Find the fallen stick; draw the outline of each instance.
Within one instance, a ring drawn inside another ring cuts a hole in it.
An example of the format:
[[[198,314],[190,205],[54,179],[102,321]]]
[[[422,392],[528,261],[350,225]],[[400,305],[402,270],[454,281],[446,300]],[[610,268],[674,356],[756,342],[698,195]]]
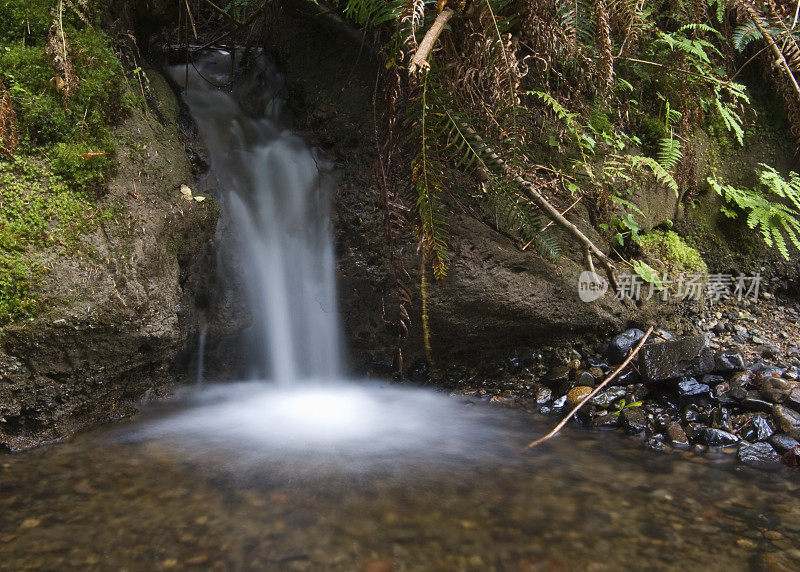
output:
[[[549,433],[541,438],[529,443],[525,448],[530,449],[555,436],[566,424],[572,416],[576,413],[620,373],[631,361],[645,343],[653,331],[653,326],[650,326],[646,333],[622,364],[583,400],[571,410],[567,416]]]

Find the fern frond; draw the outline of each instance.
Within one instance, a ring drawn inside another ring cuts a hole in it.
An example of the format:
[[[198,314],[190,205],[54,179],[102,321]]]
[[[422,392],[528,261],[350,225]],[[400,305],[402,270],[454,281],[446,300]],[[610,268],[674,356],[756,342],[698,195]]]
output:
[[[657,161],[667,170],[673,170],[681,159],[682,157],[682,147],[681,142],[677,137],[670,135],[659,140],[659,147]]]
[[[763,170],[759,172],[759,182],[765,190],[742,189],[723,183],[712,177],[707,179],[711,187],[729,203],[733,204],[747,213],[747,224],[750,229],[757,229],[767,246],[776,248],[784,259],[789,260],[789,242],[800,251],[800,175],[791,171],[788,182],[770,166],[762,164]],[[764,192],[772,193],[790,202],[793,207],[779,202],[773,202],[764,197]],[[726,208],[722,212],[732,219],[737,212]]]
[[[630,162],[634,169],[646,168],[651,171],[657,181],[665,185],[678,195],[679,191],[679,187],[673,176],[657,161],[651,157],[635,155],[627,155],[626,157]]]

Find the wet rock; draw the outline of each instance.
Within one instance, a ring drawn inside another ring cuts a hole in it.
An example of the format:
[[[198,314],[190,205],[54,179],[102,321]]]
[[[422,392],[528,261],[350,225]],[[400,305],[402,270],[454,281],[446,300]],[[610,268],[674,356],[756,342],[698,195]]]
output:
[[[665,452],[669,451],[669,447],[665,441],[663,435],[658,434],[651,437],[646,440],[645,445],[649,450],[660,452]]]
[[[617,427],[620,422],[618,414],[612,413],[608,413],[603,415],[599,415],[591,419],[591,426],[599,428],[607,428]]]
[[[741,406],[746,409],[768,413],[772,412],[773,405],[771,402],[761,399],[757,391],[752,390],[747,392],[747,397],[740,402]]]
[[[713,409],[711,413],[712,427],[716,429],[722,429],[731,433],[732,429],[729,413],[726,408],[718,407]]]
[[[800,388],[794,388],[788,395],[784,404],[792,408],[796,411],[800,411]]]
[[[675,340],[645,345],[638,355],[639,369],[646,383],[686,376],[700,375],[713,371],[715,367],[713,351],[708,345],[705,336],[699,335]]]
[[[696,443],[698,444],[693,445],[691,449],[692,453],[696,455],[701,455],[705,454],[708,450],[707,446],[703,445],[704,444]]]
[[[710,419],[709,415],[705,412],[700,409],[696,404],[691,403],[685,407],[682,416],[684,421],[688,423],[693,423],[698,422],[707,423]]]
[[[699,440],[706,445],[710,447],[723,447],[732,445],[738,442],[739,438],[735,435],[727,431],[710,427],[705,427],[699,435]]]
[[[598,407],[606,409],[610,407],[613,403],[622,398],[625,397],[627,390],[623,387],[612,387],[599,393],[593,398],[593,401]]]
[[[584,401],[588,395],[593,391],[592,387],[586,386],[576,386],[569,391],[566,396],[566,406],[570,408],[574,407]]]
[[[592,387],[596,384],[596,380],[595,376],[591,373],[587,371],[582,371],[577,377],[576,381],[577,385],[582,386],[588,386]]]
[[[797,447],[800,443],[798,440],[788,435],[782,433],[773,434],[769,439],[769,443],[780,453],[783,454]]]
[[[624,410],[619,414],[620,422],[628,434],[638,434],[644,432],[647,427],[647,418],[644,413],[638,408],[629,408]]]
[[[680,423],[676,421],[669,422],[666,427],[667,436],[673,445],[679,447],[688,447],[689,441],[687,436]]]
[[[753,415],[748,425],[752,425],[753,432],[749,434],[750,438],[749,440],[764,441],[770,438],[774,433],[774,428],[766,417],[762,415]]]
[[[610,361],[617,364],[623,362],[630,352],[631,348],[639,342],[644,337],[644,333],[641,329],[632,328],[614,337],[609,344],[607,354]]]
[[[556,366],[547,373],[546,380],[551,381],[565,381],[569,379],[571,370],[570,366]]]
[[[565,404],[567,399],[567,395],[562,395],[562,396],[558,398],[553,402],[552,407],[554,409],[559,409],[563,408]]]
[[[785,402],[791,392],[796,389],[800,388],[800,384],[796,382],[778,377],[768,377],[762,384],[760,395],[763,399],[775,403],[781,403]]]
[[[780,428],[783,432],[796,439],[800,439],[800,414],[787,407],[780,405],[775,405],[772,411],[773,415],[777,421]]]
[[[689,378],[685,378],[679,381],[677,389],[679,395],[683,397],[689,397],[701,395],[705,395],[712,396],[711,388],[708,385],[698,382],[695,378],[691,377]]]
[[[742,442],[739,447],[737,455],[739,462],[752,466],[764,469],[775,468],[780,465],[780,458],[771,445],[765,442],[760,442],[751,444]]]
[[[534,399],[536,404],[540,405],[544,404],[548,402],[552,399],[552,390],[546,386],[540,383],[534,383],[532,388]]]
[[[723,352],[714,356],[714,362],[713,371],[719,373],[726,373],[742,371],[746,369],[746,365],[743,357],[740,352],[735,351],[733,352]]]

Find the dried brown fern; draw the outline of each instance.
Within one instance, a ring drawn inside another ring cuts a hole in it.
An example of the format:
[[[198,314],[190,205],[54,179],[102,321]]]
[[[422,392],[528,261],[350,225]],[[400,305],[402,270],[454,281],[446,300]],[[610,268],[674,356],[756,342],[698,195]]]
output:
[[[611,30],[608,12],[607,12],[605,0],[595,0],[594,5],[596,24],[596,46],[598,53],[598,65],[601,97],[605,100],[611,87],[614,73],[614,68],[611,37]]]
[[[12,101],[10,96],[4,86],[0,83],[0,152],[8,157],[12,157],[17,144],[16,133],[16,127],[15,123],[16,117]]]

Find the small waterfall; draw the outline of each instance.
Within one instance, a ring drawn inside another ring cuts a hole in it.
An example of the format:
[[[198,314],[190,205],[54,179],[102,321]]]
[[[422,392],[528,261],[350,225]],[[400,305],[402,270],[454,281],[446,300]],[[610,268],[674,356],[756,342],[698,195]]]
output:
[[[188,83],[184,95],[209,152],[213,172],[220,182],[223,217],[230,217],[226,224],[235,232],[235,244],[226,250],[227,255],[235,257],[245,276],[253,319],[252,336],[259,349],[258,363],[252,364],[257,374],[284,384],[291,384],[300,379],[331,379],[340,374],[339,328],[336,304],[334,256],[329,219],[329,209],[333,178],[328,167],[302,139],[287,128],[282,116],[281,78],[270,64],[259,59],[255,63],[258,69],[229,92],[215,86],[230,84],[230,53],[212,52],[190,66]],[[175,66],[172,74],[181,86],[185,81],[185,66]]]
[[[197,364],[196,375],[196,385],[202,385],[204,372],[205,353],[207,330],[207,325],[203,322],[200,328],[198,336]]]

